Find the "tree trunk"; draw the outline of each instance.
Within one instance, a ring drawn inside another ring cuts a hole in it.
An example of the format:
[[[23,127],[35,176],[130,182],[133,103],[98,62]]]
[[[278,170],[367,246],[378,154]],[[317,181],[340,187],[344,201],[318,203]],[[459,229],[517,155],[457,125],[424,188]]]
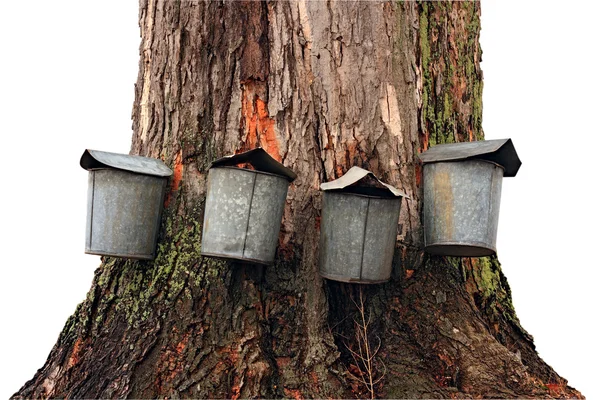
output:
[[[166,199],[157,258],[152,262],[103,257],[87,297],[66,324],[44,366],[14,397],[140,398],[161,397],[228,398],[471,397],[580,397],[537,355],[532,337],[521,327],[512,306],[510,290],[496,258],[429,257],[423,253],[421,169],[417,155],[435,143],[482,140],[481,114],[482,75],[479,64],[480,5],[476,2],[441,3],[333,1],[237,2],[140,0],[141,56],[133,113],[134,129],[131,153],[163,159],[174,171]],[[267,267],[200,257],[206,174],[212,159],[260,146],[298,174],[288,193],[275,265]],[[373,171],[378,177],[404,190],[413,200],[403,200],[392,280],[385,284],[364,286],[324,280],[318,275],[318,245],[321,202],[319,183],[341,177],[353,164]]]

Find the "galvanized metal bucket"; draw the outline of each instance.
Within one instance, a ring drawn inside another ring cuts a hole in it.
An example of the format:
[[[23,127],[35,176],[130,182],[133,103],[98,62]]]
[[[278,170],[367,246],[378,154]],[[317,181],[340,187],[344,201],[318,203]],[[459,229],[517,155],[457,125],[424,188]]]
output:
[[[432,254],[450,256],[475,257],[489,256],[496,253],[496,240],[500,206],[502,180],[504,176],[515,176],[521,164],[513,145],[510,139],[495,140],[452,144],[435,146],[422,154],[424,181],[424,216],[425,250]]]
[[[224,258],[262,264],[272,264],[274,260],[289,183],[296,178],[296,174],[275,160],[260,147],[248,152],[223,158],[213,162],[208,174],[207,193],[203,229],[201,255]],[[256,169],[237,168],[233,166],[247,163]]]
[[[325,278],[338,281],[368,284],[386,282],[390,277],[397,234],[397,230],[402,197],[408,197],[396,188],[378,181],[371,172],[358,167],[352,167],[345,175],[336,180],[320,185],[323,192],[323,205],[321,219],[320,250],[320,274]],[[360,186],[359,182],[369,176],[378,184],[374,187]]]
[[[80,159],[80,166],[89,171],[88,186],[88,204],[85,253],[89,254],[113,256],[126,258],[152,260],[155,256],[156,243],[159,231],[163,200],[167,179],[173,173],[162,161],[150,158],[90,150],[86,150]]]

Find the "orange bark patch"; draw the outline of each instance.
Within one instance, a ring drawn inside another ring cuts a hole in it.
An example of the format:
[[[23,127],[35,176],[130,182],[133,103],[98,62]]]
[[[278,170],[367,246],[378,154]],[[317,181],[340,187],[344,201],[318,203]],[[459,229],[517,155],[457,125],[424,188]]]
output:
[[[274,360],[276,360],[276,363],[279,369],[282,369],[288,366],[291,362],[291,358],[289,357],[278,357]]]
[[[237,350],[233,348],[226,347],[219,350],[218,349],[218,354],[227,354],[227,358],[230,362],[232,366],[236,365],[240,355],[238,351]]]
[[[183,171],[182,154],[181,149],[177,154],[174,161],[173,172],[169,193],[167,195],[164,206],[168,207],[172,199],[173,194],[178,190],[182,179]]]
[[[70,368],[78,363],[80,359],[80,354],[82,343],[82,342],[81,338],[78,338],[75,343],[73,347],[73,350],[67,364],[67,368]]]
[[[546,386],[551,393],[551,394],[556,395],[564,393],[565,386],[564,384],[554,383],[547,383]]]
[[[232,386],[232,392],[231,399],[234,400],[235,400],[239,399],[241,390],[241,388],[238,381],[240,380],[236,377],[234,378],[234,382]]]
[[[450,358],[450,357],[445,354],[438,354],[438,356],[448,367],[454,365],[454,363]]]
[[[290,389],[284,388],[284,392],[286,396],[286,397],[295,399],[296,400],[301,400],[303,399],[303,395],[302,397],[300,390],[296,389]]]
[[[420,163],[416,163],[415,166],[415,173],[416,185],[417,187],[421,187],[422,181],[422,166]]]
[[[182,369],[181,360],[180,356],[185,348],[189,339],[190,334],[188,332],[182,339],[175,347],[175,352],[168,352],[168,355],[166,359],[171,370],[171,372],[168,377],[168,381],[170,381],[176,377],[180,373]]]
[[[414,274],[414,270],[406,270],[405,273],[405,279],[410,279],[413,275]]]
[[[425,127],[425,131],[423,135],[421,143],[422,151],[423,152],[427,151],[428,150],[429,138],[429,132]]]
[[[315,388],[317,388],[319,383],[318,374],[317,376],[316,372],[312,371],[310,375],[311,377],[312,382],[315,386]],[[318,392],[318,389],[317,390]]]
[[[190,337],[190,333],[188,331],[175,346],[169,345],[163,352],[157,365],[161,365],[164,366],[163,372],[158,374],[154,381],[154,385],[158,393],[162,393],[163,390],[166,384],[170,382],[183,371],[183,354]],[[174,336],[178,334],[178,330],[174,327],[173,332]]]
[[[261,146],[273,157],[281,162],[281,158],[275,130],[275,120],[269,117],[267,104],[261,99],[257,97],[256,102],[256,106],[258,118],[258,129]]]
[[[242,124],[246,138],[244,143],[243,150],[249,150],[255,148],[259,145],[265,149],[272,157],[281,162],[280,149],[275,128],[276,124],[275,120],[269,116],[267,100],[263,99],[266,97],[266,83],[262,82],[247,81],[243,82],[242,105]]]
[[[186,346],[187,342],[189,338],[189,335],[190,334],[186,335],[182,341],[177,344],[176,349],[175,349],[177,354],[181,355]]]

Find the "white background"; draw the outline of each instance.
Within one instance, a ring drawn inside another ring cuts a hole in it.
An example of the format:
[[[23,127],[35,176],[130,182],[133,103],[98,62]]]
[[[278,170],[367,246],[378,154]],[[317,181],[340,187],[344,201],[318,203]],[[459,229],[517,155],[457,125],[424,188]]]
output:
[[[21,387],[43,364],[65,322],[88,291],[99,257],[83,255],[87,175],[77,164],[85,147],[127,153],[131,138],[131,112],[138,61],[139,32],[137,18],[137,1],[57,1],[4,1],[0,6],[0,114],[2,187],[0,199],[0,398],[7,398]],[[600,7],[596,1],[483,1],[482,32],[484,83],[484,127],[487,139],[511,137],[524,164],[517,177],[504,180],[498,244],[499,257],[512,288],[515,306],[523,326],[534,336],[541,356],[589,398],[600,398],[596,380],[600,355],[597,344],[598,290],[599,205],[597,200],[600,90],[598,60]]]

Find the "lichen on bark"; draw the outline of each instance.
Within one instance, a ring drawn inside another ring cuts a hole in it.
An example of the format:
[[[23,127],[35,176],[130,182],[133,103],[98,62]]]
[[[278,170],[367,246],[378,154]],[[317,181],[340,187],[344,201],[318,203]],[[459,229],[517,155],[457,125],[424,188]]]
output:
[[[479,64],[481,57],[479,38],[480,21],[479,16],[480,10],[477,2],[440,2],[436,3],[420,2],[419,49],[423,78],[423,102],[421,118],[422,128],[425,138],[423,145],[425,149],[436,144],[478,140],[483,139],[482,120],[482,99],[483,77]]]

